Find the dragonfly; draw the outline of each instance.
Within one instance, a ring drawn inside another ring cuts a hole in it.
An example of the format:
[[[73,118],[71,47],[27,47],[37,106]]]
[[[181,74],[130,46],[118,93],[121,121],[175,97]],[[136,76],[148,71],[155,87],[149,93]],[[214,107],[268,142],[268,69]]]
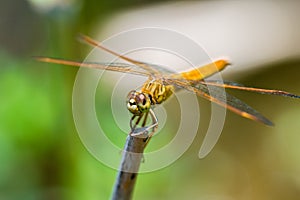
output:
[[[149,114],[152,119],[151,125],[148,126],[146,130],[151,130],[147,138],[151,138],[158,126],[158,121],[152,109],[155,105],[163,103],[172,96],[176,88],[184,89],[221,106],[241,116],[261,123],[270,126],[274,125],[270,120],[244,102],[224,91],[224,89],[231,89],[273,95],[295,98],[300,98],[300,96],[284,91],[278,90],[249,87],[230,81],[224,81],[204,80],[207,78],[223,70],[230,65],[229,61],[221,59],[202,66],[197,67],[191,70],[177,73],[168,70],[161,66],[139,61],[122,55],[107,48],[100,43],[88,36],[80,35],[79,38],[83,42],[107,52],[129,63],[108,63],[80,62],[58,58],[44,57],[36,57],[37,60],[42,62],[97,69],[126,73],[144,76],[148,78],[146,82],[142,86],[140,90],[133,90],[129,92],[126,102],[127,108],[133,115],[130,121],[131,133],[134,136],[136,126],[140,124],[144,128]]]

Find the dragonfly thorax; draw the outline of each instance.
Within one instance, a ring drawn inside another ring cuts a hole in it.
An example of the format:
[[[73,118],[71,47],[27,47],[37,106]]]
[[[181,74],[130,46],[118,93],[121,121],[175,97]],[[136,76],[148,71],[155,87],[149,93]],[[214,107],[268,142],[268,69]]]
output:
[[[143,86],[141,90],[142,93],[146,94],[150,97],[151,101],[151,104],[159,104],[163,102],[169,97],[173,94],[174,88],[172,85],[167,85],[162,83],[162,81],[158,80],[153,80],[155,81],[148,80]]]

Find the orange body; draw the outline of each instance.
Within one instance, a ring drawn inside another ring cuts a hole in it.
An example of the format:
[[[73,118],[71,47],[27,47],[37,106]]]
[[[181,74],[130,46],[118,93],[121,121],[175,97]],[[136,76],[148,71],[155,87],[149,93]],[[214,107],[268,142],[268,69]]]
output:
[[[195,69],[177,74],[172,75],[172,78],[182,78],[188,80],[194,81],[201,80],[210,76],[222,70],[231,63],[225,60],[218,60],[216,61],[208,64]]]

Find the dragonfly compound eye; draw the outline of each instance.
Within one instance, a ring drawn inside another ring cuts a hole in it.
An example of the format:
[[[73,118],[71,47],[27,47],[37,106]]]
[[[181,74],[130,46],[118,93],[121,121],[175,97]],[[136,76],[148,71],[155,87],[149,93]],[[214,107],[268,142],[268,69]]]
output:
[[[139,115],[140,113],[140,111],[139,111],[137,103],[136,98],[138,94],[134,89],[133,91],[129,92],[129,95],[128,93],[126,104],[127,102],[127,109],[132,113],[136,115]]]
[[[139,93],[136,98],[136,103],[137,101],[138,108],[141,113],[145,113],[148,112],[151,106],[151,102],[149,97],[147,97],[149,96],[143,93]]]
[[[131,113],[135,115],[139,115],[143,113],[145,113],[149,111],[151,106],[151,101],[147,94],[146,94],[139,92],[132,90],[134,91],[129,92],[126,103],[127,103],[127,108]]]

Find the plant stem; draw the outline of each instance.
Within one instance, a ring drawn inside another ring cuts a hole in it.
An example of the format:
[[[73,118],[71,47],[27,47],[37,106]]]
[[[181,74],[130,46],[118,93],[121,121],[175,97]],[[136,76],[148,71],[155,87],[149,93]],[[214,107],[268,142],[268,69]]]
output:
[[[143,153],[147,143],[148,132],[146,131],[147,127],[141,127],[143,128],[138,128],[134,130],[134,136],[128,135],[124,149],[121,163],[120,167],[114,187],[112,196],[111,200],[129,200],[131,199],[134,187],[137,177],[139,169],[140,164],[143,158]]]

